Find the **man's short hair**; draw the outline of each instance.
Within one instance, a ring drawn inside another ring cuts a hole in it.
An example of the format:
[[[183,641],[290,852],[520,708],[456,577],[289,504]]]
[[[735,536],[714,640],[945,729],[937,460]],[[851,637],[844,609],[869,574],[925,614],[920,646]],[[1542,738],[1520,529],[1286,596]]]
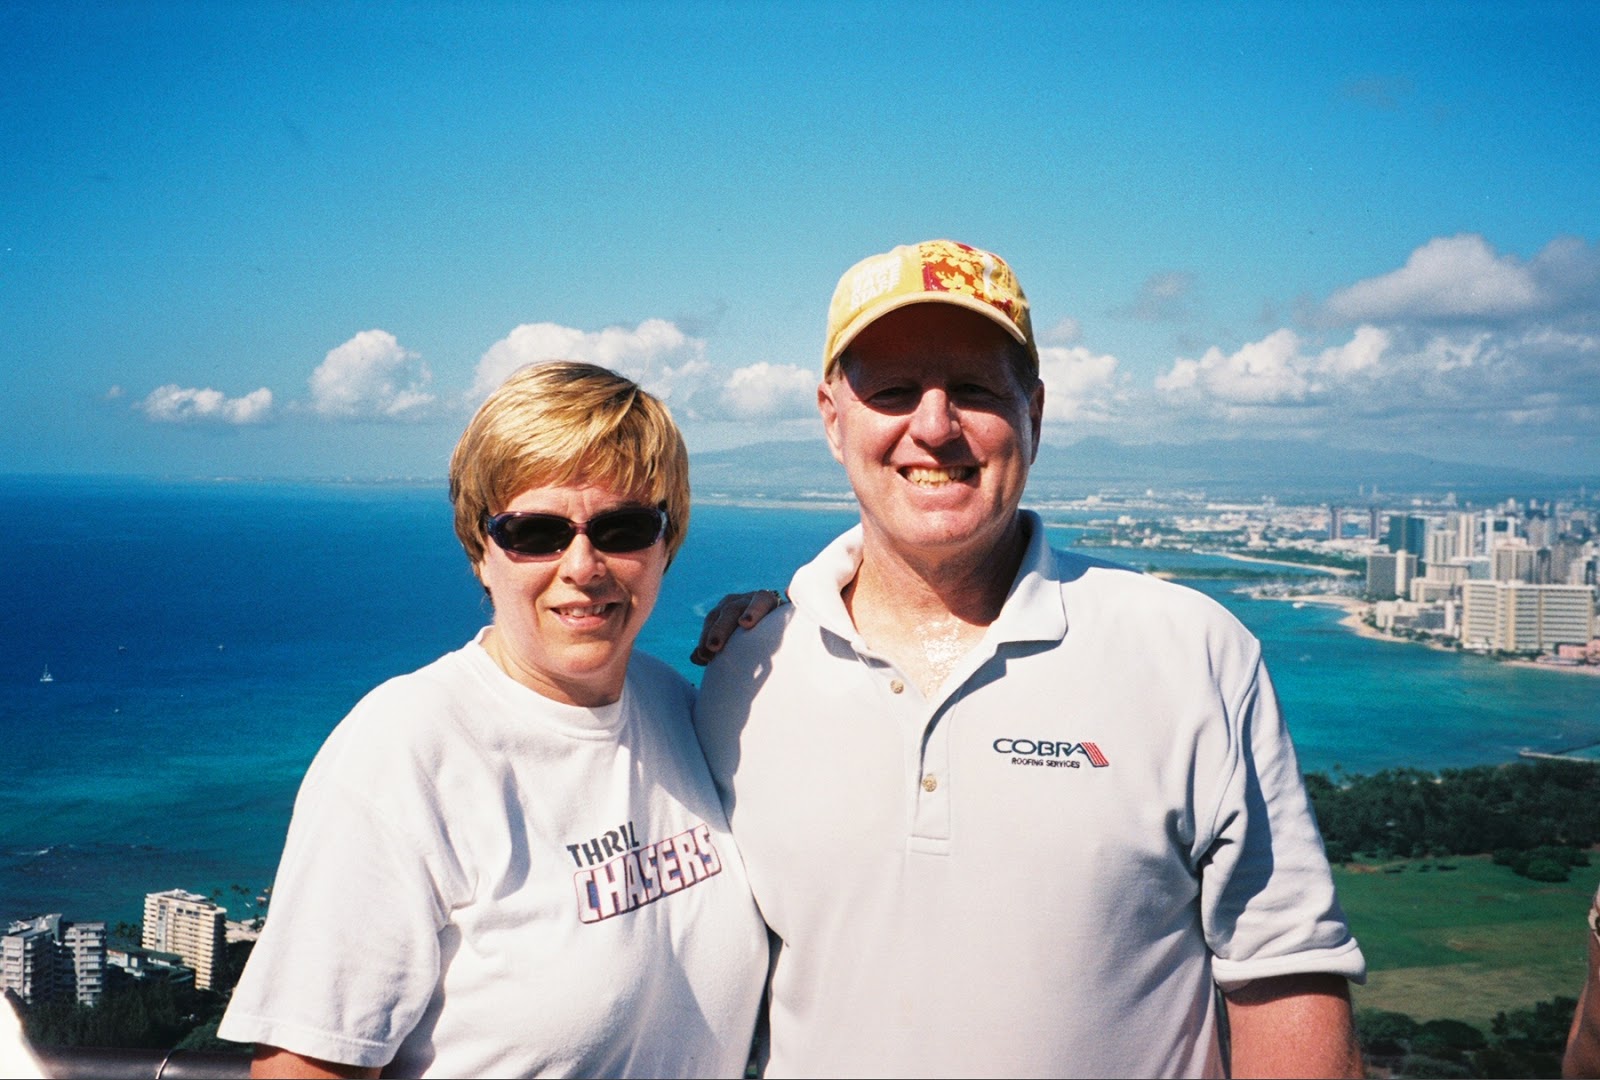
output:
[[[684,441],[666,406],[631,380],[597,365],[566,360],[524,366],[506,379],[478,409],[454,449],[450,463],[449,486],[456,534],[476,571],[486,552],[485,516],[502,511],[511,500],[531,488],[569,484],[581,478],[667,510],[665,541],[669,564],[686,536],[690,510],[688,456]]]

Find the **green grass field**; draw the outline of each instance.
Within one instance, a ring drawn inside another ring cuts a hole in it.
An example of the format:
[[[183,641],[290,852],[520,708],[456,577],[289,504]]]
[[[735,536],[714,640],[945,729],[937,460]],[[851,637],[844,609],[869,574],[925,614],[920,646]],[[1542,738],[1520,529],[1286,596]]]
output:
[[[1419,1020],[1454,1017],[1488,1030],[1493,1015],[1563,995],[1576,998],[1584,980],[1587,930],[1585,920],[1600,870],[1579,866],[1567,884],[1530,882],[1483,856],[1392,862],[1377,868],[1336,867],[1334,872],[1340,899],[1369,964],[1368,983],[1352,989],[1355,1008],[1404,1012]]]

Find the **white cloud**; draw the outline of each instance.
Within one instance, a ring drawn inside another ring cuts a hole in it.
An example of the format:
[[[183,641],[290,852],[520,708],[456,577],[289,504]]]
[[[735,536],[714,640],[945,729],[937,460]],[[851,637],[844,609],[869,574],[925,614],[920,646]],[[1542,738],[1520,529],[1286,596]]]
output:
[[[816,395],[819,377],[814,371],[794,365],[775,365],[763,361],[737,369],[726,379],[718,401],[729,415],[737,419],[804,418],[816,415]]]
[[[1117,433],[1125,437],[1155,439],[1253,436],[1327,439],[1472,458],[1489,456],[1537,462],[1567,444],[1578,445],[1600,426],[1600,247],[1583,240],[1558,237],[1528,261],[1498,253],[1480,236],[1437,237],[1413,251],[1402,268],[1336,290],[1326,303],[1304,310],[1293,327],[1270,321],[1260,337],[1242,344],[1201,346],[1172,360],[1166,370],[1141,387],[1129,386],[1117,405]]]
[[[1214,345],[1198,359],[1178,358],[1167,374],[1156,379],[1156,389],[1168,393],[1198,393],[1225,404],[1258,404],[1303,400],[1309,388],[1305,370],[1310,364],[1300,353],[1300,339],[1292,330],[1279,329],[1260,341],[1247,344],[1230,355]]]
[[[488,395],[511,373],[526,364],[565,359],[593,363],[621,373],[672,404],[675,412],[692,407],[692,399],[710,381],[711,367],[703,360],[704,342],[686,334],[671,321],[649,318],[632,329],[615,325],[593,333],[546,322],[520,325],[484,353],[477,365],[470,395],[474,405]]]
[[[1418,446],[1431,441],[1468,439],[1481,446],[1502,439],[1524,439],[1538,423],[1564,431],[1585,431],[1600,412],[1600,335],[1543,328],[1496,331],[1431,327],[1378,327],[1363,325],[1346,341],[1315,350],[1290,330],[1282,329],[1229,355],[1214,347],[1199,359],[1180,358],[1154,383],[1169,426],[1219,423],[1236,435],[1244,424],[1255,434],[1357,433],[1395,447]]]
[[[1073,345],[1078,341],[1081,335],[1081,325],[1077,319],[1070,317],[1064,317],[1052,326],[1037,335],[1039,342],[1050,345],[1063,346]]]
[[[312,411],[328,418],[379,417],[398,418],[416,414],[435,400],[425,389],[432,375],[417,355],[402,347],[391,332],[374,329],[361,332],[328,353],[309,378]]]
[[[157,388],[135,406],[154,422],[212,422],[242,425],[262,422],[268,417],[273,403],[272,391],[264,387],[237,398],[230,398],[215,389],[183,388],[175,384],[168,384]]]
[[[1315,365],[1318,371],[1334,377],[1343,377],[1374,369],[1379,363],[1391,343],[1391,334],[1381,329],[1363,324],[1356,329],[1351,341],[1344,345],[1329,347],[1320,354]]]
[[[1082,346],[1058,347],[1039,348],[1040,373],[1045,385],[1045,419],[1075,422],[1111,420],[1123,395],[1123,380],[1119,379],[1117,358],[1108,354],[1097,354]]]
[[[1402,268],[1356,283],[1331,295],[1325,307],[1326,316],[1338,322],[1365,322],[1461,320],[1498,321],[1548,313],[1577,302],[1595,301],[1600,290],[1600,251],[1575,238],[1556,238],[1529,262],[1497,253],[1481,235],[1464,234],[1434,239],[1413,251]]]
[[[708,362],[700,358],[687,357],[676,366],[660,363],[636,378],[640,385],[669,404],[675,418],[679,420],[702,417],[702,402],[708,398],[716,384],[716,373]]]

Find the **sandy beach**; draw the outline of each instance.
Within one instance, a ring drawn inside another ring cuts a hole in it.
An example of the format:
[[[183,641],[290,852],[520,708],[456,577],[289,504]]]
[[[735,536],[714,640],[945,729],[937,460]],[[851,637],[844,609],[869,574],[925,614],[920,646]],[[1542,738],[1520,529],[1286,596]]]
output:
[[[1366,623],[1362,618],[1370,604],[1359,598],[1345,595],[1327,594],[1299,594],[1265,598],[1336,607],[1345,612],[1338,624],[1364,637],[1381,640],[1411,644],[1419,643],[1392,636]]]
[[[1533,660],[1516,659],[1501,661],[1512,666],[1548,671],[1564,672],[1594,677],[1600,675],[1600,665],[1592,664],[1579,664],[1563,665],[1544,663]]]
[[[1412,639],[1389,634],[1366,623],[1363,617],[1369,606],[1367,601],[1352,596],[1323,594],[1303,594],[1278,596],[1262,595],[1257,598],[1319,604],[1341,608],[1345,613],[1339,621],[1340,625],[1366,638],[1399,644],[1420,645],[1441,651],[1451,652],[1456,651],[1453,645],[1442,641]],[[1486,659],[1516,667],[1552,672],[1562,672],[1595,677],[1600,676],[1600,664],[1573,664],[1561,665],[1542,662],[1532,659],[1505,659],[1485,655]]]
[[[1265,557],[1241,554],[1231,550],[1207,550],[1197,549],[1197,553],[1220,556],[1236,561],[1287,567],[1339,577],[1344,577],[1360,573],[1360,571],[1345,567],[1330,566],[1284,559],[1276,559]]]

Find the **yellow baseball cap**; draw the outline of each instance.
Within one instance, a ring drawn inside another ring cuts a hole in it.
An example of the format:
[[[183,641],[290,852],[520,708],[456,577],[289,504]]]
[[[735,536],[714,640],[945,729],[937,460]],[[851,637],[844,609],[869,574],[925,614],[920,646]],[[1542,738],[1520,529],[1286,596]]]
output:
[[[935,240],[895,247],[891,251],[863,259],[844,273],[835,289],[829,310],[823,369],[825,379],[844,350],[866,326],[891,311],[916,303],[935,302],[959,305],[992,319],[1027,349],[1037,373],[1037,348],[1031,325],[1028,302],[1010,266],[996,254],[949,240]]]

